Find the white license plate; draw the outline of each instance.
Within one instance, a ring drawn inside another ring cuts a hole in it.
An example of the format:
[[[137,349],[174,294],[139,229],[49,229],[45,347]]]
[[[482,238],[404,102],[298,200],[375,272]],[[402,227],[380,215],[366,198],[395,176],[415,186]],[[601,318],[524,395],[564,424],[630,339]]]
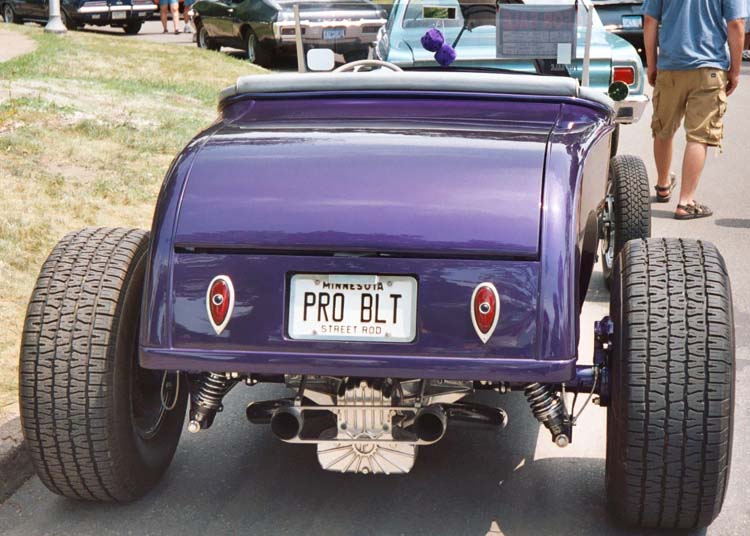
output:
[[[323,38],[326,40],[330,40],[341,39],[345,37],[345,29],[341,28],[335,28],[331,29],[323,29]]]
[[[622,16],[622,24],[623,28],[630,29],[639,29],[643,27],[643,19],[641,15],[632,15],[628,16]]]
[[[111,13],[111,16],[112,20],[117,20],[126,19],[127,15],[126,12],[122,11],[116,11]]]
[[[290,338],[304,340],[405,342],[414,341],[416,334],[417,282],[416,278],[405,276],[352,275],[324,274],[296,274],[291,279],[290,286],[288,332]]]

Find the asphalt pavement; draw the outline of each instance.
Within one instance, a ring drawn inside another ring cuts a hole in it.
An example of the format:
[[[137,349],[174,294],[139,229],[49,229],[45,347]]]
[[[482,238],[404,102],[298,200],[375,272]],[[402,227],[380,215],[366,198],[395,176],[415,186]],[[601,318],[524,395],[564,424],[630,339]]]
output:
[[[604,494],[605,410],[590,406],[575,431],[572,445],[563,450],[552,445],[547,434],[534,420],[521,393],[509,394],[499,400],[511,417],[507,428],[496,432],[451,428],[438,444],[421,449],[412,473],[400,476],[339,475],[320,470],[313,447],[281,444],[266,427],[247,424],[243,409],[248,402],[279,396],[281,387],[239,387],[226,400],[225,408],[209,431],[194,435],[185,433],[170,471],[154,491],[140,501],[126,506],[74,502],[51,494],[35,476],[0,506],[0,535],[72,534],[87,535],[126,534],[295,534],[520,535],[560,534],[567,535],[650,534],[617,528],[606,515]],[[716,210],[713,218],[683,223],[672,219],[675,202],[653,206],[653,236],[702,238],[716,243],[725,256],[733,284],[737,346],[736,412],[732,472],[723,513],[704,534],[725,536],[750,534],[750,510],[746,490],[750,475],[750,277],[750,218],[748,214],[750,153],[750,75],[746,64],[739,92],[730,98],[724,154],[711,153],[699,193],[700,200]],[[592,322],[607,313],[608,295],[597,272],[584,313],[581,355],[590,355]],[[650,151],[649,113],[639,124],[622,129],[620,153],[640,154],[646,161],[653,181],[655,174]],[[679,178],[680,156],[674,158]],[[679,134],[678,151],[685,145]]]

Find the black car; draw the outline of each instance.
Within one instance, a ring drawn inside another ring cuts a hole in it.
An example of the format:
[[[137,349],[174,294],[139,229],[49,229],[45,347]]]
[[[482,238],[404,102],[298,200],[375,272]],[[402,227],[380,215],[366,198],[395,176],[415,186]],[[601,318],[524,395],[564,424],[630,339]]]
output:
[[[71,30],[80,29],[84,24],[99,26],[109,25],[123,28],[126,33],[133,35],[139,32],[143,23],[156,8],[152,0],[61,0],[61,17],[66,27]],[[6,22],[22,23],[28,21],[44,24],[48,21],[49,0],[0,0],[0,10]]]
[[[347,61],[366,58],[371,44],[376,40],[378,30],[386,23],[387,15],[383,8],[368,0],[199,0],[193,7],[198,47],[217,50],[222,46],[245,49],[248,61],[267,66],[275,54],[294,53],[296,49],[294,11],[294,4],[299,6],[301,34],[304,48],[325,47],[344,55]]]
[[[644,0],[593,0],[593,2],[606,30],[618,35],[631,43],[642,57],[645,57],[644,46],[642,5]]]

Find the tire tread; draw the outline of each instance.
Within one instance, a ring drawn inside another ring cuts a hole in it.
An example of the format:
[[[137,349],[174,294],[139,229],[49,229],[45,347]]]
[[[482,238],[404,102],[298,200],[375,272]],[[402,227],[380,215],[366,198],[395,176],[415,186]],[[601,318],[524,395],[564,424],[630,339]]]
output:
[[[612,451],[617,453],[617,461],[611,467],[610,503],[623,521],[637,526],[688,529],[708,526],[721,510],[729,472],[734,382],[734,341],[730,282],[723,259],[712,244],[693,240],[652,239],[629,242],[616,263],[613,308],[622,307],[621,333],[616,339],[623,378],[613,378],[621,392],[612,402],[623,416],[617,421]]]
[[[107,400],[112,394],[113,377],[112,355],[119,317],[120,295],[126,284],[130,267],[137,256],[145,254],[146,233],[140,230],[99,228],[85,230],[65,236],[54,249],[43,266],[28,308],[22,339],[20,377],[20,401],[23,429],[36,470],[44,484],[54,492],[70,497],[89,500],[115,500],[125,495],[118,475],[120,470],[111,454],[118,447],[112,444],[108,428],[114,417]]]

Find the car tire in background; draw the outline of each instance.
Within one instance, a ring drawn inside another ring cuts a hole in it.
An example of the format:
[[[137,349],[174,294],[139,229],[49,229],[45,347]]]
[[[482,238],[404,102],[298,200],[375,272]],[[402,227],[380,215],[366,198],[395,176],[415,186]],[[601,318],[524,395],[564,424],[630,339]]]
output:
[[[720,513],[729,477],[734,406],[734,327],[730,281],[723,258],[713,244],[694,240],[651,239],[628,242],[615,263],[610,308],[614,331],[609,367],[610,398],[607,413],[606,485],[610,509],[619,520],[630,526],[688,529],[706,527]]]
[[[65,28],[71,31],[76,31],[80,29],[83,25],[77,22],[67,15],[64,9],[60,8],[60,14],[63,24]]]
[[[134,35],[138,34],[142,27],[143,23],[140,21],[133,21],[135,22],[130,22],[124,25],[123,28],[124,32],[128,35]]]
[[[2,6],[2,14],[5,22],[8,23],[23,24],[23,19],[17,16],[13,7],[10,3],[4,3]]]
[[[141,368],[138,359],[139,322],[148,250],[148,233],[139,230],[101,228],[84,230],[69,234],[58,243],[42,267],[28,307],[22,338],[19,379],[21,415],[24,435],[37,473],[44,484],[55,493],[77,499],[125,502],[141,497],[158,482],[172,460],[183,425],[188,390],[179,377]]]
[[[250,63],[262,66],[268,66],[271,62],[271,55],[267,47],[261,43],[252,29],[246,28],[243,33],[245,45],[245,57]]]
[[[607,286],[610,286],[612,268],[619,253],[627,242],[634,239],[646,239],[650,237],[651,229],[651,212],[648,174],[644,163],[639,157],[630,155],[618,155],[610,160],[609,177],[606,195],[602,209],[600,228],[602,269]]]
[[[364,48],[366,49],[361,49],[349,52],[344,54],[344,58],[347,64],[356,61],[365,60],[369,58],[369,48]]]
[[[196,32],[196,43],[199,48],[215,51],[219,51],[221,47],[216,43],[214,39],[209,36],[208,31],[205,27],[200,20],[195,20]]]

